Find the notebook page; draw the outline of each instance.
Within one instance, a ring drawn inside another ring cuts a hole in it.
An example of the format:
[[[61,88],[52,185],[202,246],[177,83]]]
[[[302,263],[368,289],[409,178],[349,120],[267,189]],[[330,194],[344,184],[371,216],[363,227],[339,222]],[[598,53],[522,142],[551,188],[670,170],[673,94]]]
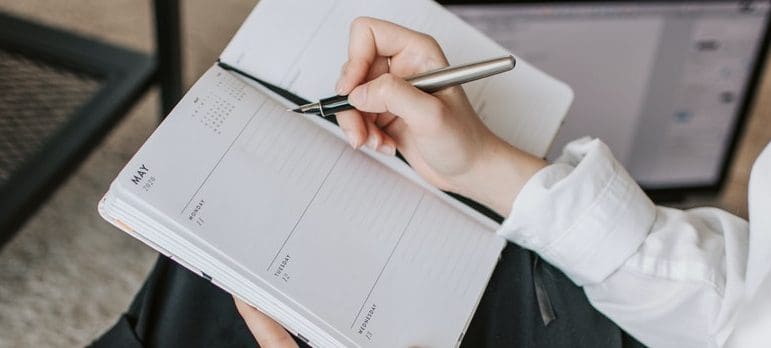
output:
[[[220,56],[221,60],[259,78],[279,86],[307,99],[313,100],[331,95],[341,66],[347,59],[348,32],[351,21],[358,16],[370,16],[391,21],[434,36],[444,49],[451,64],[462,64],[510,53],[436,3],[426,0],[261,0]],[[572,101],[572,92],[567,85],[545,74],[517,57],[517,65],[513,71],[463,85],[477,112],[492,131],[512,144],[538,156],[544,156]],[[282,35],[275,35],[278,29]]]
[[[481,213],[456,199],[451,197],[429,183],[424,179],[407,164],[403,161],[395,156],[385,155],[368,147],[362,147],[357,150],[363,153],[416,184],[426,190],[432,193],[448,204],[463,212],[467,215],[473,218],[483,225],[496,230],[500,225]],[[268,89],[263,85],[240,75],[236,74],[239,79],[250,86],[269,96],[272,99],[287,108],[293,108],[296,106],[281,96]],[[346,137],[340,128],[332,123],[319,117],[314,117],[306,114],[308,120],[340,139],[346,142],[348,141]]]
[[[242,274],[258,284],[264,282],[297,311],[356,345],[377,347],[397,345],[453,346],[465,327],[485,287],[504,242],[490,229],[369,157],[348,147],[346,143],[300,116],[289,112],[216,65],[204,74],[116,179],[116,185],[162,212],[197,239],[205,241],[221,259],[236,266]]]

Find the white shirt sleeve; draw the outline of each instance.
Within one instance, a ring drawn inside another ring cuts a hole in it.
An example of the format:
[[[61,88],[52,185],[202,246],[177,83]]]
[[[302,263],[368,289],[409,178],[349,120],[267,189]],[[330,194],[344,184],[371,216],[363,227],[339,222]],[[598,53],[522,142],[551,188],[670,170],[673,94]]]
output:
[[[684,211],[655,206],[601,141],[584,138],[568,144],[560,160],[538,172],[523,188],[513,204],[510,216],[504,221],[499,233],[511,241],[536,252],[543,258],[562,270],[577,284],[583,287],[588,298],[595,307],[644,344],[656,347],[721,347],[733,329],[736,311],[742,296],[747,255],[748,223],[720,209],[702,208]]]

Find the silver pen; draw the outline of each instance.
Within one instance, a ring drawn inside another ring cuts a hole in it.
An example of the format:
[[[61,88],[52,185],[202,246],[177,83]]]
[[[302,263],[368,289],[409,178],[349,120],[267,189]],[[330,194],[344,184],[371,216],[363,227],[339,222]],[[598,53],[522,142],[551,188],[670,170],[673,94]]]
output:
[[[491,59],[464,65],[452,67],[447,67],[424,73],[411,77],[407,79],[412,85],[425,92],[429,93],[433,93],[449,87],[455,86],[487,77],[513,69],[516,63],[514,56],[507,56],[499,58]],[[306,104],[292,110],[299,113],[318,114],[324,117],[330,116],[338,112],[355,108],[348,101],[348,96],[337,96],[321,99],[318,102]]]

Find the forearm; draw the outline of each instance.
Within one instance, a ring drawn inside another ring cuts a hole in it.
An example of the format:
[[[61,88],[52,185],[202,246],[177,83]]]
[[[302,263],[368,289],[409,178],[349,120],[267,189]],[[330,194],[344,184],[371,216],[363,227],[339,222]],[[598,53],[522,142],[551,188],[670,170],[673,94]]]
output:
[[[470,170],[461,177],[456,179],[453,191],[470,198],[490,208],[502,216],[509,216],[512,204],[526,182],[536,173],[547,165],[545,161],[522,151],[497,138],[491,137],[489,143],[485,145],[480,159],[476,161]]]

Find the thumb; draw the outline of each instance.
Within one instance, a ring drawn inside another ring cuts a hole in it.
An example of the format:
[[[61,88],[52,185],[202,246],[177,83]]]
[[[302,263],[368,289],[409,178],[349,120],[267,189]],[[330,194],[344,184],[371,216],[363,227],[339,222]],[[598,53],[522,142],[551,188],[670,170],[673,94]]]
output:
[[[298,348],[297,344],[287,331],[279,324],[266,315],[242,301],[234,296],[234,300],[237,310],[244,320],[249,330],[255,338],[260,347],[271,348]]]
[[[445,113],[445,105],[441,100],[416,88],[403,79],[389,73],[385,73],[374,79],[353,89],[349,95],[349,103],[361,111],[373,113],[383,113],[388,112],[403,119],[408,126],[421,128],[435,125]]]

